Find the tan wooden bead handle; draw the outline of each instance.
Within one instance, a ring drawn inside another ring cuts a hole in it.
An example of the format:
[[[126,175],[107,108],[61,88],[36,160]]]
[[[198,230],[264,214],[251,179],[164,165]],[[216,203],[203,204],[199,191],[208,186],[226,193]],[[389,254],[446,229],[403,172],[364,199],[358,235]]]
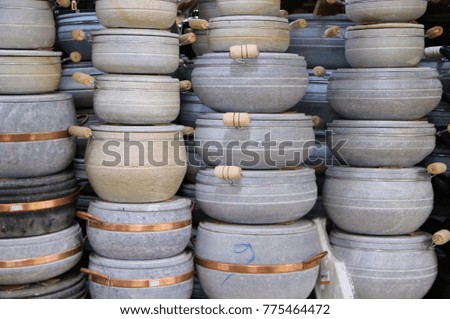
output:
[[[85,139],[91,138],[93,134],[91,129],[86,127],[76,126],[70,126],[68,130],[69,134],[72,136],[82,138],[87,138]]]
[[[427,169],[428,173],[433,175],[437,175],[445,173],[447,170],[447,165],[443,163],[433,163],[429,165],[428,164]]]
[[[193,19],[189,21],[189,27],[194,30],[206,30],[209,28],[209,24],[207,20],[201,19]]]
[[[182,80],[184,81],[180,81],[180,90],[184,92],[185,91],[190,91],[192,88],[192,82],[188,80]]]
[[[80,30],[73,30],[71,33],[72,39],[76,41],[81,41],[85,40],[86,36],[84,31]]]
[[[184,34],[179,37],[179,42],[180,46],[191,44],[195,42],[196,42],[197,38],[195,34],[191,32],[189,33]]]
[[[433,47],[429,47],[425,48],[424,54],[427,59],[438,60],[444,57],[442,55],[440,52],[441,46],[435,46]]]
[[[183,34],[192,33],[194,33],[194,30],[190,28],[187,28],[183,30]]]
[[[318,116],[312,116],[313,127],[319,127],[323,124],[322,119]]]
[[[332,26],[325,31],[324,35],[329,38],[338,36],[341,32],[341,30],[339,26]]]
[[[95,78],[87,74],[79,72],[77,72],[72,75],[72,79],[76,82],[83,85],[87,86],[91,86],[94,85],[95,80],[93,79]]]
[[[240,167],[234,166],[217,166],[215,169],[215,176],[218,178],[226,180],[240,180],[242,177],[242,170]]]
[[[432,240],[435,245],[443,245],[449,242],[450,242],[450,231],[448,230],[441,230],[437,232],[432,236]]]
[[[426,31],[425,36],[426,37],[429,39],[433,39],[438,37],[442,35],[444,31],[442,27],[440,26],[436,26],[432,28],[431,28]]]
[[[183,132],[183,135],[190,136],[194,134],[195,133],[195,129],[193,127],[185,126],[182,132]]]
[[[327,3],[331,5],[336,4],[338,4],[345,5],[345,1],[341,0],[326,0]]]
[[[233,60],[248,59],[258,58],[259,54],[260,53],[256,44],[249,44],[245,45],[238,45],[230,47],[230,53],[229,55]]]
[[[299,19],[290,23],[289,26],[291,30],[304,28],[307,27],[308,22],[304,19]]]
[[[288,18],[289,14],[288,11],[284,10],[279,10],[279,12],[278,16],[282,18]]]
[[[82,55],[78,52],[72,52],[69,57],[70,57],[70,60],[74,63],[79,63],[81,61],[82,57]]]
[[[313,72],[314,76],[318,77],[322,77],[326,75],[326,69],[324,67],[320,66],[316,66],[313,70]]]
[[[223,116],[223,122],[225,126],[232,127],[247,127],[250,125],[251,121],[250,114],[248,113],[225,113]]]
[[[71,4],[71,0],[57,0],[56,3],[60,6],[66,8],[68,8]]]

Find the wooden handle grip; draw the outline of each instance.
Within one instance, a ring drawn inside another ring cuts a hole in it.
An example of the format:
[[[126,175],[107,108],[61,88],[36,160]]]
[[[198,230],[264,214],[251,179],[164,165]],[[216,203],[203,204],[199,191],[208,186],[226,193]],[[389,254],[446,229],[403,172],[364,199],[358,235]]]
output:
[[[279,10],[279,12],[278,16],[282,18],[288,18],[289,14],[288,11],[284,10]]]
[[[238,45],[230,47],[230,57],[234,60],[247,59],[251,59],[256,58],[259,56],[259,52],[260,53],[256,44],[249,44],[245,45]]]
[[[307,27],[308,22],[304,19],[299,19],[290,23],[289,26],[291,30],[303,28]]]
[[[438,37],[442,35],[444,31],[442,27],[440,26],[436,26],[432,28],[431,28],[426,31],[425,36],[430,39],[433,39]]]
[[[318,116],[312,116],[313,127],[321,127],[323,123],[322,119]]]
[[[248,113],[225,113],[223,116],[223,122],[225,126],[232,127],[247,127],[250,125],[251,121],[250,114]]]
[[[194,135],[195,131],[195,129],[193,127],[185,126],[182,132],[183,132],[183,135],[189,136]]]
[[[77,72],[72,75],[72,79],[76,82],[83,85],[88,86],[93,86],[95,81],[93,77],[87,74],[79,72]]]
[[[81,30],[73,30],[71,33],[72,39],[76,41],[81,41],[85,40],[86,36],[85,32]]]
[[[71,6],[71,0],[57,0],[56,3],[60,6],[65,8],[69,8],[67,7]]]
[[[79,63],[81,61],[82,57],[81,53],[75,51],[70,54],[70,60],[74,63]]]
[[[201,19],[193,19],[189,21],[189,27],[194,30],[206,30],[209,28],[209,24],[207,20]]]
[[[445,173],[447,170],[447,165],[443,163],[433,163],[429,165],[428,164],[427,169],[428,173],[433,175],[437,175]]]
[[[184,92],[185,91],[190,91],[192,88],[192,82],[188,80],[182,80],[184,81],[180,81],[180,90]]]
[[[320,66],[316,66],[313,70],[313,72],[314,76],[318,77],[322,77],[326,75],[326,69],[324,67]]]
[[[341,32],[341,30],[339,26],[332,26],[325,31],[324,35],[329,38],[338,36]]]
[[[242,177],[242,170],[240,167],[234,166],[217,166],[215,169],[215,176],[218,178],[226,180],[232,180],[232,181],[236,180],[240,180]]]
[[[76,126],[70,126],[68,130],[69,134],[72,136],[82,138],[88,138],[92,137],[93,134],[91,129],[86,127]]]
[[[191,44],[195,42],[196,42],[197,38],[195,34],[191,32],[189,33],[184,34],[179,37],[179,45],[181,46]]]
[[[450,231],[448,230],[442,230],[437,232],[432,236],[432,240],[435,245],[443,245],[449,242],[450,242]]]

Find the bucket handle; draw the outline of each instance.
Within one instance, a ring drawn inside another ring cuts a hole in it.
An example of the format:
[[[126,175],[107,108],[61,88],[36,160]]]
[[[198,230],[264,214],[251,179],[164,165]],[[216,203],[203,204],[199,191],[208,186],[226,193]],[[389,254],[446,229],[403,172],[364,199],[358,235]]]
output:
[[[87,212],[81,211],[77,211],[76,214],[77,217],[83,220],[88,221],[92,221],[100,223],[103,223],[104,221],[97,217]]]
[[[242,168],[235,166],[218,166],[216,167],[215,168],[215,175],[216,177],[224,180],[233,181],[237,181],[241,179],[242,177]]]
[[[428,173],[434,176],[437,175],[439,175],[445,173],[447,170],[447,165],[443,163],[436,162],[428,165],[427,168]]]
[[[294,30],[299,29],[306,28],[308,24],[306,20],[304,19],[298,19],[290,23],[289,24],[289,28],[291,31]]]
[[[441,230],[432,235],[432,240],[435,245],[444,245],[449,242],[450,242],[450,231],[448,230]]]

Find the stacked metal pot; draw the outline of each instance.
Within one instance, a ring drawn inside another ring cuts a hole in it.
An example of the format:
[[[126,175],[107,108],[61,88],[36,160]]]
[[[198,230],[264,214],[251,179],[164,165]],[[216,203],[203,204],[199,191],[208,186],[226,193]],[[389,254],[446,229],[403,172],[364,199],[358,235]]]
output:
[[[107,28],[92,33],[92,60],[95,68],[108,74],[93,77],[87,74],[76,73],[72,76],[76,81],[95,86],[93,104],[95,113],[101,123],[87,127],[73,128],[73,134],[87,139],[85,162],[86,174],[93,189],[100,199],[91,202],[87,212],[77,212],[78,217],[87,221],[87,237],[94,251],[89,258],[89,269],[82,269],[88,275],[91,298],[190,298],[193,286],[193,258],[191,253],[185,251],[191,236],[191,202],[187,199],[175,196],[186,173],[186,152],[183,137],[184,126],[170,124],[178,115],[180,107],[180,89],[191,86],[189,81],[182,82],[169,76],[178,68],[180,43],[192,41],[193,35],[180,36],[167,30],[175,23],[177,8],[176,0],[141,1],[137,0],[122,2],[107,0],[97,0],[96,13],[100,23]]]
[[[208,167],[200,169],[196,175],[195,198],[202,211],[213,219],[199,222],[195,247],[197,273],[206,295],[211,298],[306,298],[311,292],[318,277],[320,261],[326,253],[321,252],[316,227],[309,221],[300,219],[315,205],[317,194],[314,170],[302,166],[314,144],[313,118],[304,114],[284,113],[304,96],[308,82],[306,64],[303,57],[285,52],[289,44],[289,26],[287,18],[279,18],[280,1],[249,2],[241,1],[217,1],[219,17],[204,21],[195,21],[190,27],[209,28],[208,41],[212,53],[205,53],[195,61],[192,79],[194,91],[205,105],[217,112],[200,114],[197,119],[194,140],[196,151]],[[275,279],[279,284],[273,285]]]
[[[436,70],[416,67],[423,55],[425,34],[422,26],[405,22],[415,18],[416,11],[408,12],[399,1],[386,1],[382,7],[378,1],[349,1],[345,3],[347,14],[353,21],[364,24],[348,27],[346,34],[345,52],[347,61],[354,69],[338,69],[331,75],[328,90],[328,100],[335,111],[343,116],[346,120],[335,120],[327,126],[333,137],[327,142],[339,159],[350,166],[334,167],[327,169],[323,195],[324,206],[329,217],[338,228],[331,232],[330,239],[334,254],[345,263],[353,280],[356,296],[360,298],[422,298],[431,287],[437,275],[437,262],[431,235],[417,231],[430,216],[433,206],[433,191],[430,178],[446,171],[443,163],[434,163],[426,168],[413,167],[431,153],[435,146],[436,127],[421,118],[437,106],[443,91]],[[410,6],[426,7],[426,1],[407,1]]]
[[[70,127],[76,124],[76,116],[72,98],[69,94],[53,92],[58,88],[61,78],[61,53],[51,51],[55,40],[55,24],[52,10],[48,1],[22,1],[19,5],[16,1],[2,0],[0,4],[0,30],[2,40],[0,44],[0,116],[2,120],[0,127],[0,151],[1,155],[0,176],[0,298],[53,298],[58,298],[63,295],[67,298],[83,298],[86,294],[86,280],[75,266],[80,261],[83,251],[81,228],[74,220],[78,191],[76,180],[68,168],[75,154],[76,141],[68,132]],[[73,273],[64,274],[73,268]],[[61,284],[52,285],[56,280]]]

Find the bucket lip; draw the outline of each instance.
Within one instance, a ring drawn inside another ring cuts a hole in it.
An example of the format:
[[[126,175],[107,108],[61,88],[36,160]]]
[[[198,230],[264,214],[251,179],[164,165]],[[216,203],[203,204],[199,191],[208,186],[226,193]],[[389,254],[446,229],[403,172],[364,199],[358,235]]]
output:
[[[100,75],[96,77],[96,81],[109,82],[128,82],[151,83],[156,83],[154,84],[163,83],[178,84],[180,79],[172,78],[171,76],[155,75],[131,75],[109,74],[103,74],[105,75]]]
[[[366,74],[376,79],[376,75],[372,74],[386,73],[389,75],[396,75],[400,73],[419,73],[417,72],[426,73],[436,73],[436,77],[438,77],[437,70],[430,67],[421,67],[411,68],[405,67],[407,68],[359,68],[355,69],[349,68],[342,68],[335,70],[333,70],[332,75],[336,76],[344,74]]]
[[[192,263],[193,259],[193,253],[185,251],[175,256],[163,259],[149,260],[122,260],[114,259],[103,257],[99,255],[94,252],[90,254],[89,259],[90,265],[93,264],[99,267],[111,268],[125,270],[135,270],[158,269],[164,269],[168,267],[174,267],[188,264]]]
[[[27,296],[43,297],[60,292],[68,291],[72,289],[80,283],[86,278],[84,274],[74,270],[68,272],[56,277],[57,281],[53,282],[49,282],[48,280],[35,283],[28,284],[11,291],[7,291],[3,292],[0,289],[0,298],[10,298],[8,299],[17,298],[23,298]],[[42,291],[45,289],[47,291]]]
[[[311,21],[315,22],[317,21],[319,22],[324,21],[328,22],[347,23],[352,25],[356,25],[356,23],[349,19],[347,15],[345,14],[338,14],[327,16],[321,16],[315,15],[311,13],[298,13],[294,14],[289,14],[288,18],[290,22],[294,21],[301,18],[305,19],[309,22]]]
[[[60,57],[62,56],[62,52],[49,51],[39,50],[0,50],[0,57]]]
[[[332,245],[343,247],[356,247],[363,248],[365,245],[376,246],[376,249],[384,250],[392,250],[394,246],[398,246],[398,250],[409,249],[416,245],[418,249],[423,248],[423,244],[432,244],[431,235],[424,232],[419,232],[413,235],[385,236],[373,236],[353,234],[337,229],[333,229],[330,234],[330,241]],[[407,248],[403,247],[406,244],[410,246]],[[333,242],[337,240],[340,243]],[[349,245],[345,245],[346,242]]]
[[[185,127],[181,125],[174,125],[176,124],[168,125],[167,124],[156,126],[158,125],[148,126],[133,126],[113,125],[104,123],[106,124],[96,124],[89,127],[95,132],[118,133],[128,132],[133,133],[156,133],[175,132],[179,132],[183,131]]]
[[[277,60],[296,60],[300,62],[306,62],[304,57],[299,55],[295,53],[288,53],[266,52],[260,52],[257,58],[253,59],[241,59],[244,61],[248,61],[248,62],[274,59]],[[235,62],[230,56],[228,52],[212,52],[208,53],[205,53],[200,56],[194,61],[194,65],[198,65],[205,61],[220,59],[221,60],[225,60],[228,62]]]
[[[0,253],[3,248],[9,249],[13,247],[30,247],[47,243],[55,243],[54,251],[62,250],[64,245],[64,241],[72,237],[79,236],[80,245],[82,241],[82,233],[81,228],[78,223],[74,221],[71,226],[63,230],[56,232],[48,234],[30,237],[7,239],[2,239],[0,242]],[[69,249],[74,247],[68,247]]]
[[[59,15],[56,16],[55,20],[57,21],[69,19],[76,19],[80,17],[86,18],[95,18],[93,19],[84,19],[78,22],[91,21],[99,22],[98,21],[97,16],[95,11],[91,11],[93,12],[76,12],[66,13]]]
[[[378,24],[374,24],[360,25],[350,26],[347,28],[347,32],[352,31],[366,30],[383,29],[424,29],[424,25],[420,24],[410,23],[376,23]]]
[[[90,203],[89,211],[92,208],[98,210],[111,211],[124,213],[125,212],[134,212],[139,213],[146,212],[144,213],[170,211],[182,209],[189,209],[191,202],[190,200],[179,196],[174,196],[172,199],[164,202],[153,203],[137,204],[114,203],[101,200],[102,199],[97,199]]]
[[[162,37],[178,39],[179,35],[175,33],[160,30],[142,29],[127,29],[111,28],[106,29],[92,32],[91,35],[95,37],[98,36],[127,36],[147,36]]]
[[[65,69],[69,69],[88,68],[95,68],[92,62],[90,61],[82,61],[78,63],[72,63],[74,62],[68,63],[64,63],[62,66],[63,72]],[[102,71],[97,71],[100,72]]]
[[[276,114],[276,113],[272,114],[260,113],[250,113],[251,122],[266,121],[264,122],[270,121],[268,122],[281,121],[307,121],[312,123],[312,116],[307,115],[303,113],[280,113]],[[200,113],[197,119],[210,120],[215,120],[222,121],[224,114],[222,113]],[[250,127],[252,126],[250,123]]]
[[[63,172],[47,176],[41,177],[28,178],[16,179],[0,179],[0,190],[3,189],[26,188],[31,188],[43,186],[51,184],[60,184],[75,179],[71,170],[65,170]]]
[[[288,19],[286,18],[278,17],[274,16],[254,15],[231,15],[227,16],[223,16],[211,18],[209,21],[211,27],[209,28],[214,27],[214,23],[219,22],[225,22],[234,21],[245,22],[249,21],[256,22],[262,21],[260,22],[277,22],[284,23],[288,26]]]
[[[288,177],[310,177],[315,176],[315,169],[308,167],[300,167],[296,169],[280,170],[247,170],[243,171],[242,178],[240,179],[244,180],[247,178],[271,178],[275,180],[278,179],[282,179]],[[199,170],[198,174],[209,177],[214,177],[218,180],[222,180],[215,177],[215,169],[210,167]],[[300,179],[299,183],[303,182]]]
[[[335,166],[327,168],[326,177],[340,179],[348,179],[362,181],[371,181],[375,179],[383,182],[388,180],[395,181],[403,180],[412,181],[431,181],[430,176],[425,168],[421,167],[401,168],[372,168],[356,167]]]
[[[249,235],[268,236],[301,234],[313,232],[317,232],[315,224],[308,220],[300,220],[293,222],[281,224],[263,225],[244,225],[230,224],[212,220],[206,220],[200,222],[198,229],[200,232],[200,229],[215,233],[229,235]]]
[[[61,101],[72,100],[72,95],[67,93],[61,92],[55,91],[57,92],[46,94],[23,95],[0,95],[0,103],[24,103],[45,102],[54,102]]]
[[[345,128],[349,129],[356,128],[364,128],[373,129],[377,128],[384,129],[382,128],[397,129],[407,128],[414,129],[435,129],[435,125],[423,120],[409,121],[391,121],[353,120],[334,120],[328,124],[328,128]]]

